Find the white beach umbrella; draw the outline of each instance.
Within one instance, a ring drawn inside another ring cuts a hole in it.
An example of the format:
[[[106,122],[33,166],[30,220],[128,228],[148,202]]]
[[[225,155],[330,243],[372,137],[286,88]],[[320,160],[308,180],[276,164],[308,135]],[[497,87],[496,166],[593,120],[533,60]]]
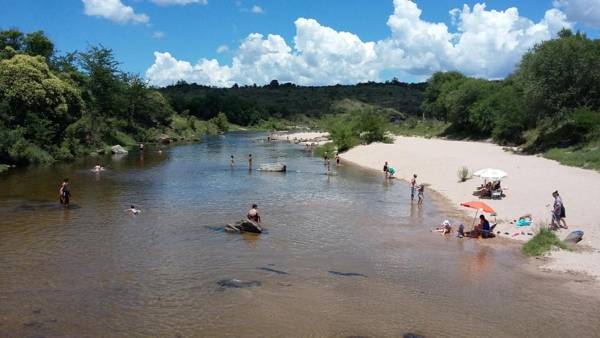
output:
[[[477,171],[472,175],[479,177],[483,179],[492,180],[499,180],[507,176],[507,173],[499,169],[489,168],[485,168]]]

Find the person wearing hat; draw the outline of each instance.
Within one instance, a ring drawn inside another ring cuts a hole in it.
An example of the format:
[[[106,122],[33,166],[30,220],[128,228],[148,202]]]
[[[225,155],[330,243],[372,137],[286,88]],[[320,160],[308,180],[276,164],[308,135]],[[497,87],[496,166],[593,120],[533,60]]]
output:
[[[437,227],[434,231],[444,235],[448,234],[452,232],[452,225],[450,221],[448,220],[444,220],[441,225]]]

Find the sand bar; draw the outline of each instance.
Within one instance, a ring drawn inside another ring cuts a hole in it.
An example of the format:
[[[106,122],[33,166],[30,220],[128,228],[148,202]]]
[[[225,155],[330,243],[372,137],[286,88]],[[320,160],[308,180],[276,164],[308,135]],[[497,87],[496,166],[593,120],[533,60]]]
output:
[[[506,196],[500,200],[483,200],[497,211],[498,229],[503,233],[508,232],[510,238],[517,240],[526,240],[531,237],[524,235],[512,236],[525,229],[512,226],[509,222],[524,214],[532,214],[535,223],[542,221],[547,223],[551,220],[550,206],[553,201],[551,194],[553,190],[559,190],[565,204],[569,229],[559,231],[559,237],[565,237],[571,230],[582,230],[586,233],[581,244],[593,248],[587,252],[553,252],[551,256],[553,260],[544,267],[552,270],[583,272],[596,277],[600,277],[600,173],[593,171],[561,165],[557,162],[537,156],[516,155],[505,151],[499,146],[490,143],[429,139],[417,137],[396,137],[393,144],[376,143],[366,146],[358,146],[341,155],[342,159],[370,169],[380,170],[386,160],[398,170],[396,177],[409,180],[415,172],[419,182],[431,184],[428,189],[433,189],[447,197],[460,210],[459,203],[479,199],[471,193],[482,181],[476,177],[460,183],[456,172],[465,165],[473,172],[479,169],[491,167],[504,170],[509,176],[502,181]],[[473,214],[466,210],[464,214]]]

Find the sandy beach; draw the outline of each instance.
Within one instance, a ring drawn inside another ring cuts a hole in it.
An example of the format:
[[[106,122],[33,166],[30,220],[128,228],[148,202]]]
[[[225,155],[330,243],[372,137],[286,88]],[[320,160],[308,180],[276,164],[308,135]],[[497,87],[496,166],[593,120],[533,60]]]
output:
[[[292,133],[282,132],[274,133],[270,135],[271,139],[277,141],[288,141],[298,143],[303,145],[307,144],[316,145],[321,145],[329,142],[329,133],[323,132],[312,132],[296,132]]]
[[[557,251],[551,254],[551,259],[543,268],[558,271],[582,272],[600,278],[600,173],[561,165],[557,162],[536,156],[515,155],[505,151],[499,146],[490,143],[457,141],[411,137],[397,137],[393,144],[374,144],[356,147],[341,155],[342,160],[379,171],[386,160],[398,170],[397,177],[408,181],[415,172],[418,176],[418,182],[430,184],[428,189],[433,189],[446,197],[459,209],[464,209],[465,216],[473,215],[472,211],[458,206],[462,202],[479,199],[471,194],[477,186],[481,184],[481,180],[476,177],[461,183],[458,179],[457,172],[461,167],[466,166],[473,172],[479,169],[491,167],[505,170],[509,176],[502,181],[506,196],[500,200],[483,200],[496,210],[498,225],[497,229],[503,234],[509,232],[508,238],[525,241],[532,237],[519,233],[532,232],[539,221],[547,223],[551,220],[550,210],[553,200],[551,194],[554,190],[558,190],[563,199],[567,212],[568,230],[561,230],[558,234],[562,238],[574,230],[583,230],[585,234],[583,240],[578,246],[591,248],[582,252]],[[532,214],[535,227],[518,228],[508,223],[523,214]]]

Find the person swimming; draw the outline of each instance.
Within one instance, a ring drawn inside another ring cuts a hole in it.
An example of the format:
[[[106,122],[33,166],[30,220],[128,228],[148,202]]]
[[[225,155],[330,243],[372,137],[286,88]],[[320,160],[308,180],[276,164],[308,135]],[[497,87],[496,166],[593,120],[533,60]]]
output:
[[[105,168],[100,165],[101,164],[97,162],[93,169],[91,171],[95,172],[99,172],[105,170]]]
[[[248,211],[247,216],[248,219],[254,222],[259,223],[261,222],[261,218],[258,212],[258,208],[257,204],[253,204],[250,210]]]
[[[129,212],[134,215],[139,215],[137,214],[141,213],[141,210],[136,208],[134,205],[131,205],[130,208],[125,210],[127,212]]]

